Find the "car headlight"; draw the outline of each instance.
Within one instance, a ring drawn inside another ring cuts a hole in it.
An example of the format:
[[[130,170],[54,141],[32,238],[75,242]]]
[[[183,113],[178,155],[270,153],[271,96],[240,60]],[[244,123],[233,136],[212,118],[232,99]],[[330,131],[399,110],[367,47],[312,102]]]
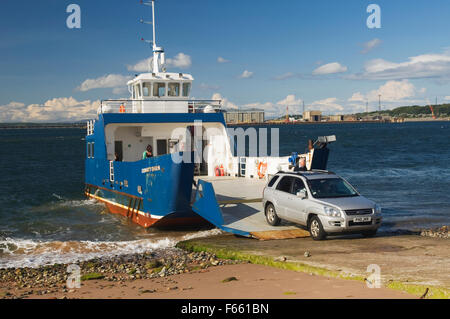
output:
[[[374,209],[376,214],[381,214],[382,212],[381,206],[377,204],[375,204],[375,208]]]
[[[331,217],[342,217],[341,211],[337,209],[332,207],[324,207],[324,210],[325,214]]]

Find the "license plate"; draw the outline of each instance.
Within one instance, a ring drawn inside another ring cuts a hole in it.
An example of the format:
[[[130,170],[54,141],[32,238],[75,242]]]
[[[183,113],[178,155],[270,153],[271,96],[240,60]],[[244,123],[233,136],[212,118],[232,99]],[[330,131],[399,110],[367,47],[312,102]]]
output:
[[[372,220],[371,217],[355,217],[353,220],[353,222],[357,223],[370,222]]]

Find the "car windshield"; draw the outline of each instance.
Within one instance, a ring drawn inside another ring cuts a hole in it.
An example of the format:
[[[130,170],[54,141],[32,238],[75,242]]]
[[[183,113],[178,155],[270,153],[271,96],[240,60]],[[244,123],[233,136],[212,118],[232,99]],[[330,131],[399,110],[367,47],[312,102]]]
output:
[[[358,195],[354,188],[341,178],[328,178],[324,179],[314,179],[308,181],[311,192],[313,197],[318,198],[328,198],[347,197],[358,196]]]

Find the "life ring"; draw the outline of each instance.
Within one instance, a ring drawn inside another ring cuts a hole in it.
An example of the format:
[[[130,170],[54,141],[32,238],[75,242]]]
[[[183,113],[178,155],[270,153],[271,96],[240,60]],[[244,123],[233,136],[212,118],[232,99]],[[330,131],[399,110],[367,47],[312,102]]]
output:
[[[126,110],[124,104],[121,104],[120,107],[119,112],[122,113],[126,113]]]
[[[220,170],[219,166],[216,166],[215,169],[215,176],[220,176]]]
[[[258,175],[260,179],[264,178],[267,170],[267,163],[263,162],[260,162],[257,169]]]

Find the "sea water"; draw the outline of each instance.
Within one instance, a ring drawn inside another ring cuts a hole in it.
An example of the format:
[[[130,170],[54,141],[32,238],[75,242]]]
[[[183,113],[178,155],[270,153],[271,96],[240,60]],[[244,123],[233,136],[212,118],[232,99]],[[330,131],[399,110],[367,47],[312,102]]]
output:
[[[180,240],[217,234],[219,230],[182,230],[164,231],[153,229],[146,230],[117,215],[108,214],[103,205],[84,197],[85,130],[77,129],[0,129],[0,267],[36,266],[54,263],[65,263],[97,257],[148,251],[154,249],[170,249]],[[380,232],[395,232],[405,230],[414,230],[450,224],[450,122],[418,122],[389,124],[381,123],[327,124],[264,126],[258,128],[279,128],[281,156],[290,155],[291,151],[304,152],[308,139],[314,139],[322,135],[336,135],[338,141],[330,145],[329,169],[345,178],[359,190],[361,194],[379,203],[383,208],[384,220]]]

